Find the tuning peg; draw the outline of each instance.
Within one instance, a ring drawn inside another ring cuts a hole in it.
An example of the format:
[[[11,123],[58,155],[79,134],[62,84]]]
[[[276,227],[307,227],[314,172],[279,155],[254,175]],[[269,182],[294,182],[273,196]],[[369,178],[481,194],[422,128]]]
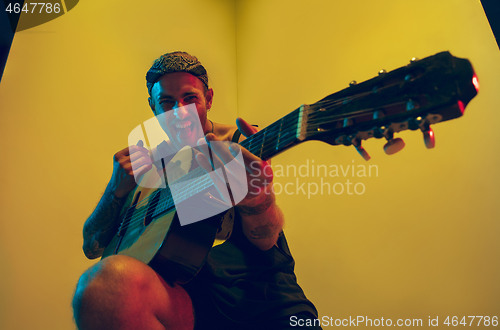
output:
[[[413,57],[410,61],[410,63],[416,62],[420,60],[419,58],[415,57]]]
[[[387,73],[388,72],[384,69],[383,69],[379,71],[378,74],[378,75],[382,75]]]
[[[351,141],[355,148],[358,152],[363,158],[366,161],[370,160],[371,158],[370,156],[364,148],[362,147],[361,142],[362,141],[359,141],[355,138],[354,137]]]
[[[429,149],[431,149],[435,147],[435,136],[433,131],[431,127],[427,127],[429,128],[426,130],[422,130],[423,133],[425,146]]]
[[[349,83],[350,88],[352,86],[353,86],[357,85],[357,81],[353,80]]]
[[[370,155],[367,152],[361,145],[359,146],[355,146],[355,147],[358,152],[362,157],[365,161],[367,161],[371,159]]]
[[[392,139],[389,139],[387,143],[384,146],[384,150],[387,155],[391,155],[396,153],[403,149],[405,145],[404,141],[400,138],[396,138]]]

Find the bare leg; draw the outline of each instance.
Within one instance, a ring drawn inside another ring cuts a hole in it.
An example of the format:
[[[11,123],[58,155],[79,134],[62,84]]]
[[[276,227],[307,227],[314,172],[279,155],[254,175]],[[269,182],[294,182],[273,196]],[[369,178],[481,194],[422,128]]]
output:
[[[105,329],[109,330],[116,329],[124,330],[133,329],[163,330],[167,329],[192,330],[194,325],[194,317],[191,299],[185,290],[179,285],[171,287],[150,267],[138,260],[127,256],[116,255],[104,259],[86,271],[79,280],[73,301],[74,316],[79,329]]]

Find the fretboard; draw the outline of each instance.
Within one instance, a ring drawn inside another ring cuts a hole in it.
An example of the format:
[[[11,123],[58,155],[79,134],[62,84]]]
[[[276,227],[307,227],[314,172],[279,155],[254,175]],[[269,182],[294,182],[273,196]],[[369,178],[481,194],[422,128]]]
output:
[[[269,159],[291,147],[297,143],[300,132],[302,115],[301,108],[298,108],[274,123],[252,135],[240,143],[240,145],[247,149],[253,154],[264,160]]]

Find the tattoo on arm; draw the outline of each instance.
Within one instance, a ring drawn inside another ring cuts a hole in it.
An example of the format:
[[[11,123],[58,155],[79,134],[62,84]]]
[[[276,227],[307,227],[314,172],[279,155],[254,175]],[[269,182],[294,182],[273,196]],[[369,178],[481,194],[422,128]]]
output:
[[[116,198],[114,194],[106,189],[102,197],[95,210],[87,220],[83,228],[84,245],[83,249],[86,256],[91,259],[101,256],[106,246],[111,240],[118,229],[119,225],[119,215],[126,198],[120,199]]]
[[[238,206],[238,210],[243,220],[246,224],[244,230],[246,234],[247,238],[255,240],[263,240],[275,237],[281,230],[283,222],[283,215],[280,209],[275,204],[275,198],[274,194],[271,194],[261,203],[253,207],[243,206]]]
[[[252,207],[239,205],[237,206],[238,210],[242,215],[247,216],[258,215],[263,213],[274,203],[275,199],[274,194],[270,194],[266,199],[266,200],[261,203],[257,205]]]
[[[255,239],[264,239],[269,238],[273,236],[275,231],[273,226],[268,224],[268,225],[261,226],[257,227],[250,231],[250,238]]]

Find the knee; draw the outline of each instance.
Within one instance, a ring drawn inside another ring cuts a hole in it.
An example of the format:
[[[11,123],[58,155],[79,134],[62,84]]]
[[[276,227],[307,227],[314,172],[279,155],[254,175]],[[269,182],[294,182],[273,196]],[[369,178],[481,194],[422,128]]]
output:
[[[78,325],[84,317],[98,313],[108,313],[117,314],[118,312],[114,306],[118,306],[132,299],[136,296],[138,291],[145,291],[151,282],[151,276],[156,276],[155,272],[145,264],[138,260],[127,256],[115,255],[104,259],[91,267],[83,273],[78,282],[72,303],[75,321]]]

